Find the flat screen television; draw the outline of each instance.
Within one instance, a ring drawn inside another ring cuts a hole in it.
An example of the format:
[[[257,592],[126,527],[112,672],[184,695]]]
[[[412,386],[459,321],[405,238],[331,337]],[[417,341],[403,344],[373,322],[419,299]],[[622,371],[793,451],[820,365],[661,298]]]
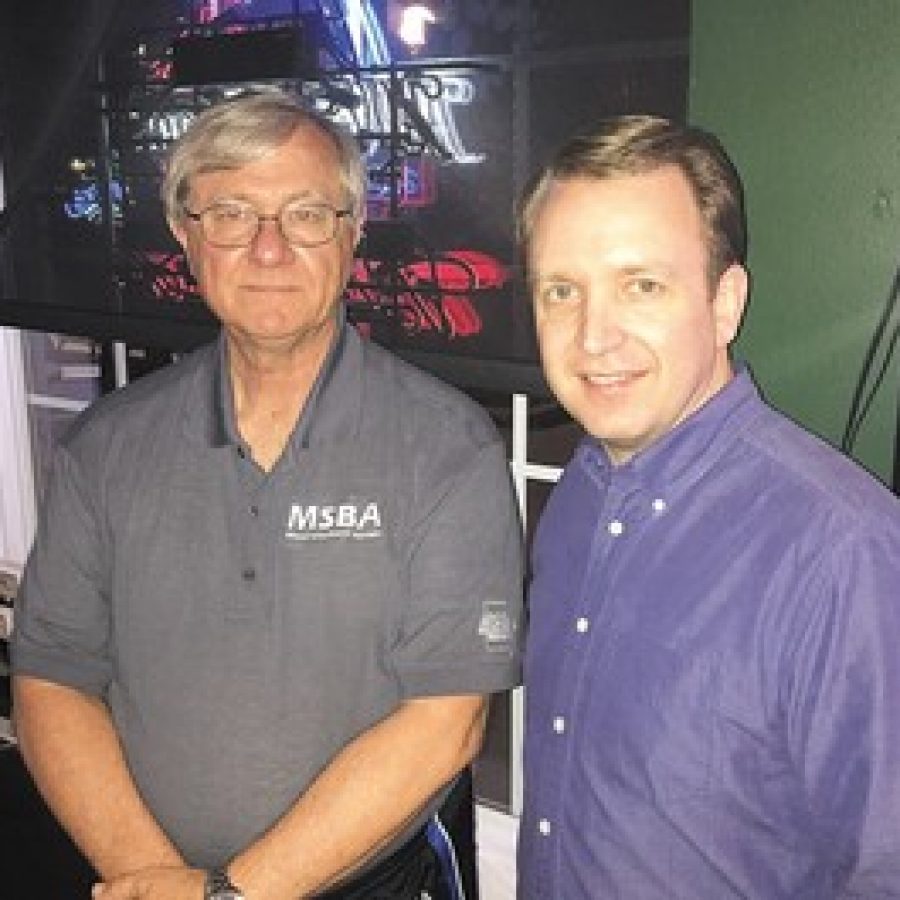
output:
[[[684,118],[688,76],[689,0],[594,0],[585,4],[443,2],[444,18],[429,29],[425,46],[413,53],[391,32],[391,0],[313,2],[300,0],[159,0],[136,4],[106,0],[89,6],[33,0],[6,14],[0,67],[5,91],[2,125],[6,202],[0,233],[3,275],[0,323],[184,349],[210,338],[215,331],[177,245],[168,234],[158,196],[160,168],[167,148],[200,110],[231,92],[274,83],[294,92],[356,132],[369,169],[368,221],[346,296],[348,316],[365,334],[463,386],[542,393],[529,306],[512,229],[516,195],[558,142],[603,115],[649,111]]]

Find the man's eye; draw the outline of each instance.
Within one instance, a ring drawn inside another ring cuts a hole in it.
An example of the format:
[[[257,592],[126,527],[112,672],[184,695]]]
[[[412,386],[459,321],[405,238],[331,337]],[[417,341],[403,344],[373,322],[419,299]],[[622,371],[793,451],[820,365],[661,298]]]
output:
[[[541,290],[541,299],[550,304],[566,304],[576,302],[580,296],[576,286],[568,283],[548,284]]]
[[[252,211],[245,207],[234,205],[222,205],[212,207],[209,212],[215,220],[224,223],[234,223],[246,221],[253,216]]]
[[[627,284],[627,289],[630,294],[643,297],[659,295],[664,292],[665,288],[663,284],[655,279],[647,277],[640,277],[632,280]]]
[[[284,218],[287,223],[300,225],[309,224],[318,224],[324,220],[326,213],[323,208],[312,206],[287,207],[284,212]]]

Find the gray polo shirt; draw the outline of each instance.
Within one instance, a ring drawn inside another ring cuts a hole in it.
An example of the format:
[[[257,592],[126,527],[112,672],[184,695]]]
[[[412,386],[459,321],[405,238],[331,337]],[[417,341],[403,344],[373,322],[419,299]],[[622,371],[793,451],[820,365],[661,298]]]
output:
[[[497,692],[518,683],[522,579],[519,526],[503,446],[486,414],[467,398],[344,327],[282,458],[268,475],[255,465],[237,435],[222,341],[99,401],[82,417],[58,450],[37,536],[19,595],[12,651],[15,672],[55,681],[107,699],[135,782],[158,821],[192,864],[210,866],[240,851],[277,819],[344,745],[413,696]]]

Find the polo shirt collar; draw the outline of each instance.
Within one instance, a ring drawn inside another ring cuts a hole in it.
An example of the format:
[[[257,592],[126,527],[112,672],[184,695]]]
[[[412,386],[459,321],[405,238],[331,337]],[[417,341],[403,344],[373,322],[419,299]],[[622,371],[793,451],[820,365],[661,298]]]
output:
[[[688,486],[698,481],[753,422],[761,411],[762,401],[748,369],[740,365],[733,378],[706,403],[667,434],[620,466],[613,466],[604,448],[594,438],[586,438],[581,449],[592,458],[592,468],[606,483],[617,483],[620,487],[656,491]]]
[[[183,365],[192,367],[191,381],[185,392],[182,414],[183,433],[187,439],[204,443],[212,447],[223,447],[232,443],[226,423],[225,391],[223,385],[226,352],[223,332],[220,330],[217,340],[201,347],[183,361]]]
[[[351,436],[357,432],[361,412],[363,340],[346,321],[346,313],[341,307],[334,339],[311,390],[289,442],[289,448],[294,453],[302,451],[314,444],[344,435]],[[217,341],[212,345],[201,349],[194,387],[185,415],[186,429],[213,447],[234,446],[244,444],[237,429],[232,390],[228,372],[228,350],[224,330],[220,330]]]
[[[346,322],[346,315],[342,306],[333,342],[309,395],[289,443],[294,454],[316,445],[355,435],[359,427],[362,395],[362,345],[358,332]]]

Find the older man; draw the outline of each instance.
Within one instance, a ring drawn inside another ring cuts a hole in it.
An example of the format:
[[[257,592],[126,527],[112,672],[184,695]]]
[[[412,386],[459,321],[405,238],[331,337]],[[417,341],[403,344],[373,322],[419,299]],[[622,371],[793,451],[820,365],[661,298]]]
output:
[[[473,403],[358,337],[344,322],[340,300],[362,224],[365,178],[354,140],[285,95],[273,92],[228,101],[200,115],[169,157],[163,189],[168,219],[210,308],[223,325],[220,342],[95,404],[59,449],[38,535],[21,590],[14,644],[16,726],[25,760],[52,810],[101,875],[97,897],[277,900],[322,894],[341,897],[458,897],[452,847],[434,845],[447,831],[435,816],[447,789],[480,748],[488,695],[516,683],[520,573],[519,529],[502,445],[486,417]]]
[[[529,900],[650,900],[660,898],[781,900],[900,896],[900,503],[865,472],[764,404],[746,369],[733,370],[728,353],[743,313],[747,290],[742,190],[732,165],[712,135],[653,117],[624,117],[564,146],[526,196],[521,219],[542,360],[550,385],[566,409],[588,432],[547,504],[535,538],[526,675],[525,809],[520,832],[520,896]]]

